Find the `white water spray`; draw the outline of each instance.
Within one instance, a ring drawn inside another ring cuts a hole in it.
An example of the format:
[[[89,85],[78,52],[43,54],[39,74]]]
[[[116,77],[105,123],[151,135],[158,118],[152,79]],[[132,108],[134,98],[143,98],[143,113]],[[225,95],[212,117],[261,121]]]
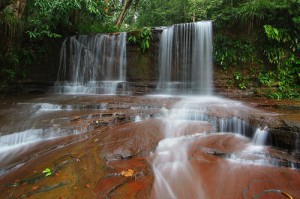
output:
[[[263,129],[259,128],[256,129],[253,139],[253,143],[256,145],[265,145],[267,141],[268,135],[268,127],[264,127]]]
[[[111,34],[83,35],[79,36],[78,39],[74,36],[64,41],[61,51],[60,67],[56,84],[55,91],[61,93],[67,93],[100,94],[116,94],[118,89],[119,89],[122,94],[124,87],[124,83],[126,80],[126,49],[127,33],[124,32],[119,34]]]
[[[159,70],[160,69],[158,90],[166,94],[177,94],[178,92],[182,94],[197,94],[208,95],[212,94],[212,26],[212,21],[202,21],[200,22],[174,25],[162,31],[160,47]]]

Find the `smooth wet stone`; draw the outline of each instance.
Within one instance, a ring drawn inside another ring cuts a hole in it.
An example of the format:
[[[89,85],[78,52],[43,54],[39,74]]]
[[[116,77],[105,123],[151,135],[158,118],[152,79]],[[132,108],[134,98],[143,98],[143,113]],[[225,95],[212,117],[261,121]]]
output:
[[[159,140],[163,138],[163,121],[156,119],[152,120],[149,120],[136,123],[131,123],[122,125],[115,128],[110,131],[107,135],[102,138],[102,142],[99,146],[99,157],[107,161],[114,160],[122,159],[126,159],[134,157],[143,156],[149,155],[151,151],[155,150],[155,148]]]
[[[97,198],[124,198],[122,197],[131,198],[149,198],[150,193],[152,186],[153,180],[153,176],[151,171],[151,167],[148,161],[144,158],[130,158],[132,159],[111,161],[107,163],[112,171],[98,181],[96,187]],[[133,169],[133,175],[128,177],[123,176],[121,175],[122,171],[125,171],[129,169]]]
[[[241,198],[288,198],[282,194],[284,192],[297,199],[300,195],[299,189],[300,181],[299,169],[291,169],[292,164],[286,166],[284,162],[290,162],[296,165],[299,161],[294,154],[268,147],[261,151],[250,149],[251,139],[230,133],[214,133],[212,127],[206,122],[192,121],[179,121],[176,125],[170,120],[162,119],[165,115],[170,113],[170,108],[180,99],[170,98],[171,99],[148,97],[116,96],[53,96],[49,98],[25,99],[26,104],[20,99],[9,100],[9,109],[2,106],[8,106],[4,102],[0,103],[0,110],[1,124],[11,122],[10,117],[14,116],[14,120],[18,125],[27,118],[18,107],[26,107],[30,103],[40,103],[61,104],[65,107],[69,104],[79,108],[71,111],[65,110],[61,111],[49,112],[43,116],[39,124],[60,125],[65,128],[74,130],[79,129],[79,134],[48,140],[33,144],[16,154],[10,153],[8,157],[0,162],[2,168],[10,168],[5,175],[0,176],[0,198],[71,198],[134,198],[164,198],[164,194],[156,197],[153,191],[153,183],[155,179],[151,164],[156,156],[156,150],[159,142],[163,141],[165,130],[175,126],[173,131],[193,139],[183,137],[182,143],[191,142],[188,152],[187,162],[195,172],[192,176],[192,183],[183,179],[180,172],[174,175],[173,181],[177,191],[184,190],[189,190],[189,194],[182,193],[184,197],[193,196],[192,186],[199,185],[204,198],[220,198],[224,199]],[[287,112],[274,106],[264,107],[268,112],[255,109],[244,109],[239,105],[227,108],[219,106],[214,107],[213,102],[209,107],[211,117],[216,116],[219,112],[222,116],[229,117],[234,114],[254,125],[265,124],[274,124],[278,131],[282,128],[281,124],[287,124],[293,130],[297,119],[297,110],[291,110]],[[119,174],[131,168],[135,173],[130,177],[125,177]],[[50,177],[45,177],[42,172],[49,167],[53,173]],[[143,120],[139,122],[133,122],[136,115],[140,115]],[[259,103],[248,102],[253,108],[258,107]],[[92,104],[105,104],[106,108],[97,105],[94,110]],[[286,130],[282,132],[282,136],[290,132]],[[282,122],[288,120],[293,117],[293,122]],[[192,110],[201,110],[198,105]],[[265,161],[260,164],[262,156]],[[274,162],[281,163],[274,166]],[[123,102],[128,104],[123,107]]]

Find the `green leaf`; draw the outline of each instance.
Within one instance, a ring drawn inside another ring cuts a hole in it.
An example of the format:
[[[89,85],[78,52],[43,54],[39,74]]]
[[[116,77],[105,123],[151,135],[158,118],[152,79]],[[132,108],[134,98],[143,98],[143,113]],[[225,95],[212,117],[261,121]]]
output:
[[[45,177],[47,177],[51,175],[52,175],[51,170],[52,169],[47,168],[41,173],[45,173]]]

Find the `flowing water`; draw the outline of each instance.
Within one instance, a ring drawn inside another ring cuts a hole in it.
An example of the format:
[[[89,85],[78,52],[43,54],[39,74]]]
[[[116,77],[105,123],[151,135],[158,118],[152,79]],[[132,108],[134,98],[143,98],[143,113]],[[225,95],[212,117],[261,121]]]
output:
[[[280,165],[279,161],[275,159],[267,159],[268,153],[267,148],[261,147],[267,143],[268,134],[267,127],[253,127],[246,121],[241,118],[247,113],[255,111],[239,102],[224,99],[217,97],[192,97],[184,98],[174,106],[166,116],[165,129],[164,131],[165,139],[161,140],[157,146],[155,156],[152,162],[155,179],[152,195],[153,198],[211,198],[206,192],[203,183],[205,180],[202,176],[192,164],[189,155],[191,147],[195,142],[204,141],[211,137],[214,134],[219,135],[218,139],[226,139],[227,136],[232,135],[253,140],[228,154],[223,154],[227,159],[241,164],[264,165]],[[211,146],[205,149],[214,153],[218,153],[217,146]]]
[[[212,49],[212,21],[203,21],[201,22],[174,25],[163,30],[161,37],[160,47],[159,68],[159,80],[158,89],[160,93],[169,94],[200,94],[205,95],[212,94]]]
[[[125,184],[108,184],[122,179],[118,173],[106,173],[113,170],[114,160],[121,159],[115,165],[129,164],[127,160],[146,157],[151,164],[154,178],[152,189],[147,188],[149,194],[145,198],[179,199],[184,198],[244,198],[259,198],[266,195],[272,198],[288,191],[295,196],[299,193],[300,175],[295,170],[300,167],[299,160],[293,156],[299,156],[299,135],[295,141],[295,148],[292,155],[268,146],[272,144],[269,131],[271,126],[262,125],[259,121],[253,123],[253,117],[275,117],[276,113],[267,113],[247,106],[240,102],[213,96],[212,73],[212,21],[175,25],[165,29],[162,34],[160,49],[160,70],[158,86],[159,92],[165,94],[188,94],[184,96],[163,97],[159,96],[149,96],[139,97],[135,96],[91,95],[85,94],[110,94],[123,93],[123,84],[126,80],[126,33],[108,35],[102,34],[87,36],[71,37],[63,43],[61,54],[61,64],[55,89],[59,94],[51,94],[30,99],[5,100],[0,102],[0,181],[11,174],[16,181],[12,171],[16,171],[28,162],[41,159],[46,158],[49,151],[63,151],[64,156],[71,153],[63,150],[71,143],[82,142],[73,146],[86,146],[82,140],[89,140],[89,149],[79,149],[81,153],[87,153],[74,161],[82,169],[78,178],[82,183],[76,181],[72,193],[80,187],[85,187],[81,193],[89,192],[90,183],[97,182],[91,194],[98,191],[98,198],[107,198]],[[139,180],[148,177],[151,172],[141,171],[139,177],[136,173],[133,183],[137,183],[136,188],[147,183]],[[112,186],[108,195],[100,194],[110,185]],[[153,121],[154,117],[160,124],[153,127]],[[142,163],[133,163],[137,171]],[[126,193],[119,197],[116,194],[115,198],[126,198]],[[105,175],[99,180],[95,174]],[[0,186],[1,191],[9,189],[6,187]],[[147,145],[151,145],[150,149],[143,151]],[[29,194],[32,194],[33,187],[29,187]],[[71,176],[77,172],[72,171],[67,175]],[[88,171],[93,174],[83,177]],[[101,154],[108,151],[104,159]],[[158,141],[150,140],[151,135]],[[23,194],[22,189],[23,184],[18,190]],[[93,159],[86,160],[92,154]],[[58,179],[59,174],[51,179]],[[15,194],[8,191],[8,196]],[[115,146],[117,154],[113,154]],[[115,180],[107,182],[111,177]],[[129,152],[135,148],[134,153]],[[67,183],[72,182],[71,177]],[[140,141],[135,141],[137,136]],[[102,187],[102,179],[105,183]]]
[[[247,112],[249,108],[237,102],[215,97],[206,97],[212,94],[212,23],[209,21],[175,25],[163,30],[161,38],[160,49],[160,57],[159,62],[160,72],[158,89],[165,94],[199,94],[203,97],[186,98],[173,107],[170,114],[166,115],[167,121],[165,125],[165,139],[161,140],[158,145],[152,162],[155,180],[152,192],[152,198],[168,198],[172,199],[181,198],[211,198],[211,194],[206,193],[203,174],[197,172],[197,168],[193,167],[188,154],[191,147],[195,142],[207,139],[210,134],[224,134],[227,136],[232,134],[251,138],[252,142],[248,143],[241,148],[224,155],[229,160],[242,164],[265,165],[280,165],[276,159],[268,158],[269,154],[263,146],[267,143],[268,137],[268,127],[252,126],[242,118],[241,110]],[[192,129],[190,121],[197,122],[198,128]],[[211,127],[202,130],[206,126]],[[206,150],[214,150],[214,148],[210,148]]]
[[[55,92],[61,93],[82,94],[122,94],[125,88],[124,82],[126,82],[126,50],[127,34],[125,33],[113,34],[80,35],[78,38],[75,36],[69,38],[64,41],[61,49],[60,62],[60,66],[56,83]]]
[[[17,173],[18,169],[27,168],[22,174],[28,174],[38,168],[24,167],[30,161],[37,160],[36,166],[41,165],[48,167],[53,164],[47,160],[38,160],[50,151],[62,151],[62,155],[71,153],[66,150],[68,143],[75,143],[79,140],[88,140],[92,133],[98,137],[91,138],[90,146],[97,147],[98,143],[106,142],[117,148],[117,153],[124,156],[135,147],[140,147],[143,152],[142,146],[152,143],[148,136],[158,131],[158,127],[152,127],[147,125],[153,117],[162,122],[162,135],[152,154],[146,156],[150,160],[154,178],[153,188],[149,197],[155,198],[242,198],[242,192],[234,191],[245,189],[245,194],[251,198],[253,186],[248,185],[252,190],[247,190],[247,183],[252,184],[252,180],[260,180],[259,183],[264,183],[264,180],[278,183],[269,185],[271,189],[286,190],[294,196],[298,193],[294,187],[298,187],[297,180],[299,175],[295,174],[300,165],[298,161],[288,154],[264,145],[268,136],[268,128],[257,123],[253,126],[249,122],[249,114],[262,116],[267,113],[246,106],[242,103],[217,97],[187,97],[165,98],[153,96],[138,97],[134,96],[72,95],[51,95],[13,101],[1,101],[0,105],[0,169],[0,182],[8,183],[1,178]],[[100,172],[108,172],[102,179],[110,179],[111,169],[101,171],[100,166],[106,168],[104,160],[102,165],[97,165],[98,156],[86,162],[84,157],[88,156],[90,149],[79,150],[88,154],[80,156],[81,162],[74,164],[81,167],[94,165]],[[91,169],[92,174],[86,182],[86,177],[81,178],[83,185],[74,184],[78,187],[99,179],[100,174],[94,175],[95,170]],[[108,135],[118,134],[118,138],[104,138],[100,130],[97,135],[98,130],[106,127],[111,130]],[[139,170],[134,165],[140,165],[141,161],[129,167],[125,159],[114,164],[127,166],[122,170],[130,169]],[[287,187],[283,186],[290,177],[294,184]],[[105,150],[111,150],[109,146],[106,146],[97,153],[101,154]],[[134,180],[137,184],[141,183],[141,177]],[[137,136],[141,140],[136,142],[132,136]],[[24,193],[22,187],[18,187],[20,194]],[[141,126],[135,131],[133,125]],[[129,145],[126,149],[126,142],[135,143]],[[130,132],[132,134],[124,134],[124,130]],[[243,176],[242,183],[238,176]],[[34,185],[28,184],[29,190]],[[275,178],[284,180],[276,182]],[[38,186],[44,185],[42,180]],[[86,174],[86,170],[79,173]],[[0,186],[1,190],[8,190]],[[123,123],[128,125],[122,128]],[[70,176],[77,172],[72,171]],[[61,178],[56,176],[53,180]],[[75,154],[80,152],[70,151]],[[218,192],[213,187],[218,187]],[[79,147],[83,144],[75,144]],[[144,174],[146,178],[150,174]],[[299,151],[296,147],[295,152]],[[294,172],[292,168],[296,168]],[[89,190],[85,188],[81,190]]]

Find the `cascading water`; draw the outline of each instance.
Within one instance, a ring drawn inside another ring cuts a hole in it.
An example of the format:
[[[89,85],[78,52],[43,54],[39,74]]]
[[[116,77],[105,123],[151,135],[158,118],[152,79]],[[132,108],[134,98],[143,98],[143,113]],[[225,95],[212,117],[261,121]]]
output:
[[[295,145],[293,153],[294,153],[294,155],[300,159],[300,134],[297,134],[296,137],[294,145]]]
[[[272,160],[265,160],[268,155],[264,155],[262,146],[256,146],[265,144],[268,135],[267,128],[262,129],[253,127],[240,116],[250,108],[243,105],[241,103],[216,97],[205,96],[199,97],[194,96],[185,98],[172,109],[171,113],[166,115],[165,121],[165,139],[161,140],[156,149],[152,163],[155,178],[151,198],[209,198],[210,196],[206,193],[205,186],[205,179],[201,179],[202,175],[192,165],[189,154],[189,150],[195,141],[205,142],[209,139],[213,139],[211,134],[216,134],[220,135],[217,140],[223,137],[228,137],[223,140],[231,139],[241,139],[241,148],[231,153],[222,155],[227,157],[228,161],[233,161],[241,163],[257,164],[276,165],[276,161]],[[212,24],[209,20],[202,22],[174,25],[164,30],[161,37],[160,52],[160,76],[158,89],[165,94],[186,94],[211,95],[213,90],[212,85]],[[204,150],[214,151],[214,148]],[[249,138],[253,138],[252,143]],[[215,140],[214,144],[219,142]]]
[[[51,116],[52,114],[56,114],[56,112],[62,116],[61,112],[70,112],[74,109],[69,105],[64,105],[45,103],[19,103],[15,105],[19,112],[15,113],[13,109],[9,111],[11,111],[11,117],[4,118],[4,123],[8,123],[1,126],[0,131],[0,160],[3,160],[2,154],[3,152],[11,150],[20,146],[30,145],[32,143],[38,142],[47,139],[61,137],[73,134],[80,133],[80,131],[72,129],[63,128],[58,124],[53,124],[55,117],[58,121],[58,117]],[[12,122],[17,123],[12,127],[8,124]],[[60,119],[62,123],[65,119]]]
[[[253,140],[254,144],[259,145],[265,145],[266,143],[266,141],[268,137],[268,127],[264,127],[263,129],[258,128],[255,132],[254,137],[253,135]]]
[[[179,199],[184,198],[260,198],[265,194],[271,198],[277,198],[275,194],[289,193],[293,196],[299,196],[300,175],[290,167],[299,169],[300,162],[284,152],[264,145],[272,130],[251,125],[270,125],[265,119],[270,115],[243,105],[243,103],[212,96],[195,96],[167,98],[120,96],[94,96],[48,95],[44,98],[39,96],[29,100],[0,102],[0,170],[1,198],[22,197],[31,197],[31,195],[57,197],[65,190],[70,192],[69,198],[74,197],[74,189],[67,188],[75,186],[77,197],[93,198],[97,193],[97,198],[147,198],[153,177],[145,160],[146,158],[151,161],[155,179],[149,198]],[[116,84],[125,80],[126,68],[118,68],[126,57],[125,51],[119,51],[117,46],[123,46],[121,35],[104,35],[72,37],[69,41],[65,41],[64,46],[72,46],[62,50],[62,63],[58,79],[65,82],[58,82],[60,92],[95,93],[115,93],[115,91],[107,91],[102,84],[111,79]],[[168,45],[174,46],[168,52],[169,70],[161,69],[162,75],[160,81],[161,91],[173,93],[172,87],[168,83],[179,86],[182,95],[190,93],[208,95],[212,93],[211,80],[206,78],[212,76],[212,68],[208,69],[203,77],[193,74],[207,69],[189,68],[191,64],[203,59],[207,54],[195,49],[196,44],[203,43],[207,50],[213,48],[195,37],[195,27],[205,25],[210,29],[212,22],[198,22],[194,24],[175,25],[165,30]],[[51,184],[52,179],[29,173],[42,172],[42,168],[54,165],[55,179],[61,183]],[[300,138],[298,134],[295,141],[294,156],[299,157],[299,144]],[[129,179],[121,174],[130,168],[134,172]],[[181,39],[194,44],[191,46],[178,42],[180,34],[184,35]],[[177,71],[182,70],[174,79],[173,65]],[[90,156],[91,149],[99,155]],[[154,153],[149,152],[158,144]],[[184,57],[175,57],[174,52]],[[103,47],[96,47],[97,41]],[[12,174],[8,180],[1,180]],[[101,54],[102,58],[97,58],[96,54]],[[111,59],[115,54],[119,59]],[[47,179],[51,183],[44,186]],[[77,189],[76,187],[87,187],[84,189]],[[136,191],[131,196],[129,191]],[[197,32],[208,32],[202,29]],[[112,88],[111,82],[107,88]],[[176,85],[174,81],[181,81]],[[195,57],[189,54],[200,55]]]
[[[212,93],[212,21],[202,21],[200,22],[174,25],[168,28],[164,29],[161,36],[159,64],[159,80],[158,89],[160,93],[169,94],[195,94],[208,95]]]
[[[125,32],[118,34],[110,34],[84,35],[79,36],[78,38],[74,36],[64,41],[61,50],[60,66],[55,91],[61,93],[75,93],[98,94],[111,94],[122,93],[124,88],[124,83],[126,80],[126,47],[127,35]],[[121,88],[121,91],[117,92],[117,88]]]
[[[151,194],[151,198],[181,199],[181,198],[222,198],[222,193],[215,192],[215,197],[207,191],[207,180],[204,171],[194,166],[194,161],[197,161],[202,165],[208,164],[211,157],[206,155],[221,157],[234,168],[241,168],[249,166],[276,166],[295,167],[292,162],[284,161],[265,145],[268,137],[268,127],[252,127],[246,120],[250,118],[246,113],[260,111],[255,109],[248,107],[239,102],[234,101],[212,96],[206,96],[198,97],[194,96],[184,98],[171,109],[166,115],[164,119],[164,138],[159,142],[155,152],[152,156],[152,163],[155,180]],[[195,160],[192,154],[197,154],[201,152],[202,154]],[[220,173],[226,173],[227,169],[223,170],[221,166],[218,168]],[[209,162],[210,167],[213,163]]]

